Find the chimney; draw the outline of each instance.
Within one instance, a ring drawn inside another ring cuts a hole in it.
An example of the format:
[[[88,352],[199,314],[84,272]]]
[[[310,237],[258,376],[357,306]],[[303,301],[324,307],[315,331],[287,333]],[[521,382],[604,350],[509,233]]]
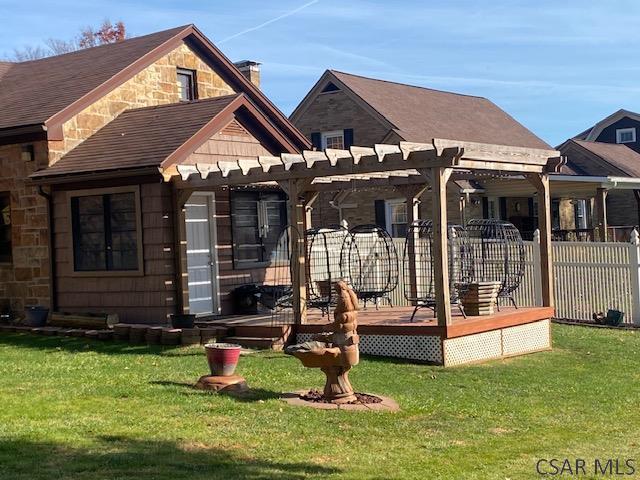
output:
[[[255,61],[247,60],[242,60],[244,61],[235,62],[235,65],[246,78],[253,83],[256,87],[260,88],[260,63]]]

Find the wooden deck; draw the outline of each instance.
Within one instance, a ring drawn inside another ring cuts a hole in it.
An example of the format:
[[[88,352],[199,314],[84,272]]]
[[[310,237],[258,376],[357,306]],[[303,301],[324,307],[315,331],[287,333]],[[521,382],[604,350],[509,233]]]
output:
[[[380,307],[377,311],[373,306],[359,311],[358,324],[358,330],[359,334],[390,335],[404,335],[439,336],[443,338],[452,338],[530,323],[551,318],[555,312],[552,308],[544,307],[523,307],[516,309],[512,307],[502,307],[500,311],[488,316],[463,317],[457,308],[452,310],[452,324],[446,327],[439,326],[433,312],[428,309],[419,309],[412,323],[411,318],[413,307]],[[292,323],[275,317],[270,314],[264,315],[236,316],[218,318],[207,323],[218,325],[223,325],[229,328],[240,327],[264,327],[288,325]],[[317,333],[326,329],[326,325],[332,321],[332,316],[322,316],[319,310],[309,310],[306,324],[297,326],[298,333]]]

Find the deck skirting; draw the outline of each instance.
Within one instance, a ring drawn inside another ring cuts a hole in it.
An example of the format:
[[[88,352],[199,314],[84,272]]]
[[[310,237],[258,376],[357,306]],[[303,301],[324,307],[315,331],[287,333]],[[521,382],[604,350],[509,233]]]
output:
[[[448,367],[525,354],[545,350],[551,348],[550,319],[543,319],[529,323],[490,330],[452,338],[443,338],[439,335],[394,334],[391,327],[388,334],[380,333],[372,334],[360,333],[360,350],[362,354],[411,360],[441,365]],[[314,333],[298,333],[296,339],[298,343],[311,340]],[[385,327],[378,327],[379,332]]]

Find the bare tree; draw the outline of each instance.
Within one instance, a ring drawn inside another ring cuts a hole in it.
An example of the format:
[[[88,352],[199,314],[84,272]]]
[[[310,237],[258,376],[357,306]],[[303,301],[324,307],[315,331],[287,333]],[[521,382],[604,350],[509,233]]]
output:
[[[33,60],[41,58],[48,56],[48,51],[41,46],[26,46],[20,49],[14,49],[13,60],[18,61],[26,61]]]
[[[104,20],[100,28],[96,29],[90,26],[82,28],[79,35],[73,39],[69,40],[50,38],[44,42],[46,46],[25,46],[19,49],[15,48],[11,60],[20,62],[38,59],[54,55],[58,55],[96,46],[118,42],[126,39],[126,29],[123,22],[119,21],[114,24],[108,20]]]

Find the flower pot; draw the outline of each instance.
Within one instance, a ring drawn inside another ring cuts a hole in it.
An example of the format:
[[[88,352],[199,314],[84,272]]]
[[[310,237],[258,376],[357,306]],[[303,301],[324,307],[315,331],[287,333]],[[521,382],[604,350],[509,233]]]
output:
[[[241,346],[236,344],[222,343],[213,343],[205,345],[205,349],[210,370],[212,375],[217,376],[230,376],[234,374],[240,354]]]
[[[26,306],[25,309],[25,325],[33,327],[40,327],[45,326],[48,317],[49,309],[45,307],[41,306]]]
[[[174,329],[180,328],[194,328],[195,318],[196,320],[196,314],[172,314],[170,318],[171,318],[171,324]]]

